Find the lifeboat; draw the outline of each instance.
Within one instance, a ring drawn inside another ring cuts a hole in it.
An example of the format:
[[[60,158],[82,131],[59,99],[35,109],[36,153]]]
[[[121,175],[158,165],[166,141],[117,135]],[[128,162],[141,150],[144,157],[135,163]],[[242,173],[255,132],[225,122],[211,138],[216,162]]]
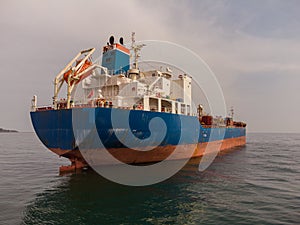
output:
[[[82,66],[80,70],[76,71],[73,75],[73,77],[76,77],[77,74],[79,74],[89,68],[92,64],[92,62],[88,60],[86,60],[84,64]],[[88,71],[90,72],[84,73],[79,77],[76,80],[76,81],[71,81],[71,86],[75,82],[75,84],[77,84],[84,79],[89,76],[92,72],[93,71]],[[70,69],[66,72],[65,72],[63,76],[66,83],[68,82],[68,78],[72,73],[72,69]],[[76,67],[81,61],[83,60],[79,60],[77,61],[76,62]]]

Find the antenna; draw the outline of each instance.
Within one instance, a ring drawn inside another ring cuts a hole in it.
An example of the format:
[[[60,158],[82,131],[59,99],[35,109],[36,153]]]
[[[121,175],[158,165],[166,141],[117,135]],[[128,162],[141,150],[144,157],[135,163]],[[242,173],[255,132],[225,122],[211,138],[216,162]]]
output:
[[[131,46],[131,50],[133,50],[134,54],[133,52],[134,56],[133,54],[134,60],[134,64],[133,62],[134,69],[138,69],[138,58],[140,58],[140,56],[139,52],[141,51],[142,47],[147,46],[144,44],[136,45],[135,42],[135,32],[132,32],[132,35],[131,39],[132,43]]]

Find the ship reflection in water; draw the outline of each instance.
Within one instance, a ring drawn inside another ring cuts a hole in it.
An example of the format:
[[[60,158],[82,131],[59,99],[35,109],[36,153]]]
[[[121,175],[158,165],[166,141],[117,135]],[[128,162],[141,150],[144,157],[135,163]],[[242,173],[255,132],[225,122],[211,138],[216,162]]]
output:
[[[29,223],[42,224],[46,223],[55,224],[115,224],[168,223],[181,223],[183,219],[188,223],[205,221],[219,214],[213,209],[220,204],[220,207],[225,209],[231,205],[234,199],[229,198],[226,192],[237,190],[244,181],[240,178],[232,175],[227,171],[221,171],[222,164],[217,164],[228,157],[225,153],[216,159],[216,163],[208,170],[201,173],[198,171],[199,159],[192,159],[178,174],[164,182],[155,185],[140,187],[135,187],[120,185],[106,180],[91,170],[82,173],[62,177],[62,182],[55,187],[42,193],[37,195],[36,199],[28,206],[25,212],[24,222]],[[245,147],[235,148],[232,154],[242,157],[245,153]],[[239,210],[232,208],[232,211]]]

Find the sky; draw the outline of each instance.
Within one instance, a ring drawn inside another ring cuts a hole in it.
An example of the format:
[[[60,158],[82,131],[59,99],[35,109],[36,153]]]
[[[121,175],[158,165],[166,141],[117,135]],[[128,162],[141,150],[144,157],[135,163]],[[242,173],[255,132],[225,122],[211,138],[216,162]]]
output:
[[[129,42],[131,32],[135,31],[137,40],[158,40],[172,42],[190,49],[202,58],[209,66],[216,76],[222,88],[228,109],[232,105],[235,110],[235,119],[247,122],[249,132],[300,132],[300,26],[299,1],[258,0],[246,1],[233,0],[213,1],[208,0],[182,1],[119,1],[118,3],[110,1],[50,1],[26,0],[22,1],[2,0],[0,4],[0,57],[1,69],[0,98],[1,108],[0,127],[25,131],[33,131],[29,115],[31,98],[34,94],[38,95],[38,105],[50,105],[53,94],[53,78],[77,52],[94,46],[99,52],[112,34],[118,37],[123,36]]]

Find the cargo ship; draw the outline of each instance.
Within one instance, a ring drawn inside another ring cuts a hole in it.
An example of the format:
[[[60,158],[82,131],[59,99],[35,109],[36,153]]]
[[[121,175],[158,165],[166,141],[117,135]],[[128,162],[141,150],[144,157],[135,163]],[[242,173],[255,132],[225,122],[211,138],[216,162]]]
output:
[[[124,45],[122,37],[117,44],[112,36],[103,48],[102,60],[93,61],[92,56],[96,48],[84,50],[78,53],[54,79],[54,92],[52,105],[46,106],[37,106],[37,95],[33,97],[30,115],[34,129],[41,142],[50,150],[60,156],[68,158],[72,163],[68,166],[59,167],[61,172],[79,170],[90,166],[84,155],[95,152],[107,151],[120,162],[128,164],[155,163],[166,159],[173,153],[175,148],[182,149],[171,159],[183,159],[187,157],[199,157],[203,155],[208,144],[216,146],[216,150],[223,150],[246,144],[246,123],[233,121],[233,112],[226,118],[214,117],[205,112],[201,104],[193,108],[191,77],[186,74],[175,74],[167,67],[158,69],[142,70],[139,66],[140,52],[144,45],[135,43],[135,37],[133,32],[130,48]],[[111,164],[110,160],[104,157],[96,160],[100,164]],[[64,84],[67,92],[64,98],[58,98]],[[192,155],[188,155],[186,149],[193,150]]]

